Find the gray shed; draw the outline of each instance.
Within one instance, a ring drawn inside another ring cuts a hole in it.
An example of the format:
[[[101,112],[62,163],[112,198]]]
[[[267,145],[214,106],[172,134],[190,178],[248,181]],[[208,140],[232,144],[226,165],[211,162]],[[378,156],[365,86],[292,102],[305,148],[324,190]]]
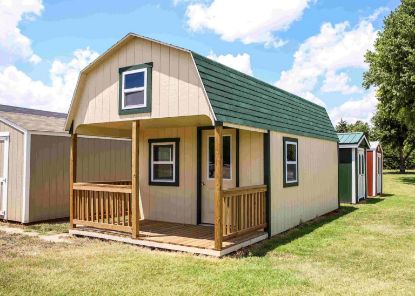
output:
[[[70,136],[64,129],[66,114],[10,106],[0,105],[0,219],[25,223],[69,217],[69,160]],[[131,145],[129,140],[87,137],[79,138],[80,151],[77,170],[78,180],[88,182],[101,182],[117,180],[122,181],[131,179]]]

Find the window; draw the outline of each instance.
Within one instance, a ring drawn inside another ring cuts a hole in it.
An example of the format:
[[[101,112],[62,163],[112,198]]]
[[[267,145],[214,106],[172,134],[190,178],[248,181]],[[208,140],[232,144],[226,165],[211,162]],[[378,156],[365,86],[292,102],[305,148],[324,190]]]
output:
[[[231,144],[231,136],[226,134],[223,138],[223,179],[230,180],[232,179],[232,157],[231,153],[232,149]],[[208,139],[208,179],[214,179],[215,169],[215,140],[213,136],[209,136]]]
[[[179,186],[179,139],[155,139],[153,140],[149,140],[150,151],[149,156],[150,163],[149,178],[149,185]]]
[[[291,138],[287,138],[283,137],[283,161],[284,165],[283,170],[283,186],[285,187],[294,186],[298,186],[298,140]]]
[[[122,104],[122,108],[125,109],[141,108],[146,106],[146,92],[145,85],[146,87],[147,69],[145,68],[141,69],[123,72],[122,77],[123,89]]]
[[[152,64],[143,64],[141,65],[132,66],[119,69],[120,77],[120,91],[119,114],[127,114],[145,112],[151,112],[151,74]]]

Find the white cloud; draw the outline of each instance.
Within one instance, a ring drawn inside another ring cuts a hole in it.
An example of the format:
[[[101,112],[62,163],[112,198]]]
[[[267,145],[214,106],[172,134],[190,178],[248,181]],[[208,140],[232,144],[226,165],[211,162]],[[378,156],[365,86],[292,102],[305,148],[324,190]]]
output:
[[[337,72],[348,68],[362,69],[366,69],[367,66],[364,61],[364,55],[367,50],[372,48],[377,35],[377,32],[368,18],[361,20],[355,27],[351,27],[348,22],[344,22],[336,24],[326,23],[322,25],[318,34],[309,38],[302,43],[294,55],[294,61],[291,69],[282,72],[280,78],[276,83],[277,86],[302,96],[308,92],[313,92],[318,84],[321,78],[325,78],[322,88],[322,92],[331,92],[352,93],[357,92],[358,88],[354,86],[349,85],[350,79],[346,73],[342,72],[338,75]]]
[[[338,74],[337,74],[333,71],[328,71],[325,75],[325,80],[324,78],[323,84],[320,90],[327,93],[334,92],[338,92],[343,94],[347,94],[358,93],[362,91],[361,87],[353,86],[349,85],[351,79],[350,78],[346,73],[342,72]]]
[[[312,93],[310,92],[306,92],[302,94],[302,98],[303,98],[312,102],[323,107],[326,107],[326,104],[319,98]]]
[[[268,46],[278,47],[283,46],[286,42],[273,35],[274,32],[287,30],[293,22],[301,18],[304,11],[312,0],[299,0],[281,1],[273,0],[255,1],[221,0],[214,0],[210,4],[200,3],[191,3],[187,8],[186,15],[188,19],[187,24],[192,31],[200,31],[204,29],[210,30],[219,35],[223,40],[232,42],[236,40],[240,40],[245,44],[258,43],[262,43]]]
[[[341,119],[345,120],[349,122],[354,122],[358,120],[369,122],[373,116],[376,110],[376,106],[378,102],[376,96],[376,89],[372,88],[360,99],[351,99],[345,102],[339,106],[334,108],[330,110],[329,114],[332,121],[335,126]]]
[[[0,31],[0,64],[10,64],[16,59],[23,59],[35,64],[40,62],[41,58],[34,53],[31,47],[31,41],[27,36],[23,35],[18,27],[19,23],[23,21],[31,21],[35,16],[39,16],[44,8],[41,0],[2,0],[0,3],[0,18],[1,22]]]
[[[54,111],[67,112],[77,80],[79,72],[82,69],[96,58],[98,57],[98,53],[88,48],[84,49],[79,49],[74,52],[72,59],[68,62],[64,62],[60,60],[54,60],[49,71],[51,81],[50,85],[38,80],[34,80],[26,74],[18,69],[14,66],[7,66],[0,71],[0,103]]]
[[[233,68],[244,73],[252,76],[253,72],[251,66],[250,55],[246,53],[234,55],[230,54],[222,55],[217,55],[212,52],[208,55],[208,58],[212,59],[232,68]]]

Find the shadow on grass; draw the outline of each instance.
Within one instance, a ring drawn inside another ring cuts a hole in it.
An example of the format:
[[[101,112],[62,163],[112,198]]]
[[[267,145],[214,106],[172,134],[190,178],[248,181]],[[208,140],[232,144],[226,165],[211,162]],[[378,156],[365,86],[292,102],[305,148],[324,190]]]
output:
[[[384,198],[373,197],[369,197],[365,199],[360,201],[359,203],[364,204],[376,204],[376,203],[384,201]],[[382,197],[387,196],[393,196],[393,194],[385,194],[387,195],[382,195]]]
[[[379,196],[384,197],[389,197],[394,196],[394,194],[384,193],[383,193]]]
[[[242,256],[254,256],[261,257],[265,256],[268,252],[272,251],[281,246],[287,244],[313,232],[315,230],[339,218],[349,214],[358,209],[352,206],[347,206],[342,206],[337,210],[307,222],[301,224],[294,228],[280,234],[275,235],[270,239],[262,242],[252,247],[247,249]]]
[[[384,171],[383,174],[401,175],[403,176],[408,175],[415,175],[415,171],[413,170],[408,170],[404,173],[400,173],[399,171]]]
[[[406,177],[406,176],[401,178],[402,183],[409,185],[415,185],[415,174],[414,176],[410,176]]]

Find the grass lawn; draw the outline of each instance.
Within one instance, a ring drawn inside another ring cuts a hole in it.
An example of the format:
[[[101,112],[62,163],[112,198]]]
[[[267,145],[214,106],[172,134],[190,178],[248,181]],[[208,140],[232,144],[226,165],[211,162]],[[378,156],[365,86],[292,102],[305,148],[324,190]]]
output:
[[[255,246],[243,253],[221,259],[172,252],[154,251],[124,244],[77,238],[72,239],[70,244],[45,242],[35,237],[0,232],[0,295],[130,295],[153,294],[161,295],[182,294],[186,295],[285,294],[338,294],[415,295],[415,173],[403,175],[389,173],[384,176],[384,196],[370,199],[359,205],[343,205],[338,213],[326,216]],[[43,233],[64,231],[65,223],[56,226],[49,224],[34,225],[30,230]]]

